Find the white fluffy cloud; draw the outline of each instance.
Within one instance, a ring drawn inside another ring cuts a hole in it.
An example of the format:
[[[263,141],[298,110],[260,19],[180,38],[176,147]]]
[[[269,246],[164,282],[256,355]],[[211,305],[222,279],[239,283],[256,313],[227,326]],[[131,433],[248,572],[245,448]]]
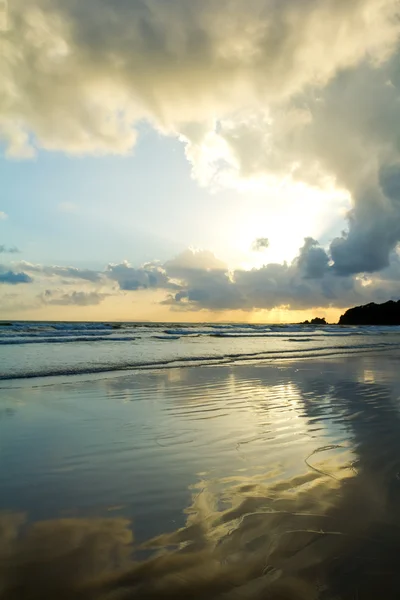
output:
[[[397,39],[399,25],[395,18],[398,6],[396,0],[283,0],[231,0],[192,2],[183,0],[115,0],[14,0],[8,5],[7,26],[3,38],[2,81],[4,85],[0,113],[0,126],[11,155],[29,151],[28,133],[33,133],[40,146],[76,153],[127,152],[135,142],[134,124],[146,117],[162,129],[187,134],[193,143],[200,140],[209,129],[209,124],[246,107],[252,110],[278,105],[311,86],[321,88],[341,70],[354,66],[366,59],[378,65],[392,53]],[[234,119],[235,128],[242,121]],[[253,135],[250,127],[247,138]]]
[[[390,255],[400,238],[400,138],[399,0],[229,0],[193,2],[182,0],[12,0],[2,26],[0,132],[10,156],[32,155],[36,146],[78,154],[128,153],[136,142],[136,125],[144,118],[164,133],[180,137],[186,145],[186,155],[192,164],[194,176],[204,185],[229,185],[256,179],[264,182],[301,181],[323,190],[330,185],[349,191],[353,204],[347,233],[332,241],[328,257],[339,276],[378,271],[387,267]],[[126,276],[127,289],[151,287],[163,274],[118,272],[113,268],[115,282]],[[314,249],[313,255],[321,270],[325,258]]]

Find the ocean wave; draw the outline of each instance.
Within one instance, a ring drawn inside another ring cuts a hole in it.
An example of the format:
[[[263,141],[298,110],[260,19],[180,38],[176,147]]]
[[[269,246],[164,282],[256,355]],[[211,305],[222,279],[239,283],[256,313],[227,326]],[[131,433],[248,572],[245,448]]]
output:
[[[273,333],[261,333],[257,332],[251,333],[230,333],[215,332],[207,334],[212,337],[225,338],[274,338],[285,339],[291,332]],[[332,333],[320,334],[316,332],[310,331],[312,332],[306,332],[300,333],[296,335],[291,334],[291,338],[295,338],[300,340],[305,338],[305,337],[309,338],[311,333],[311,337],[314,339],[320,339],[326,337],[351,337],[359,334],[343,333],[338,332],[336,333]]]
[[[113,325],[108,323],[94,322],[50,322],[52,321],[44,322],[20,322],[16,321],[8,324],[10,326],[15,329],[31,330],[32,329],[52,329],[56,330],[69,329],[82,329],[86,330],[95,329],[112,329]]]
[[[182,337],[192,338],[197,337],[234,338],[273,338],[283,339],[288,336],[299,339],[311,337],[314,339],[333,337],[342,338],[363,335],[371,335],[371,332],[353,331],[325,331],[325,332],[310,330],[304,331],[293,331],[289,330],[283,331],[242,331],[234,330],[230,331],[200,330],[177,330],[166,330],[162,333],[156,333],[150,337],[156,339],[176,340]],[[39,340],[41,339],[50,341],[51,338],[60,338],[64,339],[69,337],[74,338],[92,337],[103,341],[107,335],[115,341],[119,339],[115,334],[123,334],[128,335],[133,331],[128,328],[116,330],[114,329],[72,329],[21,331],[0,331],[0,344],[5,340],[11,339],[20,341],[25,344],[25,340]],[[373,335],[383,335],[389,332],[385,331],[374,331]],[[136,331],[134,336],[141,336],[144,332]]]
[[[299,338],[312,336],[316,338],[331,337],[350,337],[356,335],[371,335],[370,331],[361,329],[355,330],[350,330],[346,328],[333,327],[315,328],[307,326],[285,326],[266,327],[254,326],[250,328],[237,327],[222,328],[210,327],[201,329],[191,328],[187,328],[165,329],[163,333],[169,336],[189,337],[202,336],[206,336],[222,338],[283,338],[288,335]],[[382,334],[391,332],[390,328],[380,328],[372,333],[373,335]]]
[[[94,336],[77,336],[75,337],[63,337],[49,338],[45,337],[37,338],[18,338],[0,339],[0,345],[9,345],[42,344],[58,344],[69,343],[92,342],[96,342],[105,341],[110,342],[115,341],[122,342],[133,341],[137,340],[137,337],[126,337],[128,336],[120,337]]]
[[[78,329],[76,330],[60,330],[54,331],[50,330],[40,331],[21,331],[9,332],[2,331],[0,334],[0,340],[5,337],[9,337],[32,338],[42,338],[65,337],[79,337],[80,335],[88,337],[110,336],[117,332],[113,330],[87,330]]]
[[[162,332],[168,335],[179,336],[190,336],[209,335],[213,332],[212,328],[207,329],[203,329],[201,330],[193,328],[194,329],[167,329]]]
[[[250,336],[265,335],[272,335],[299,334],[324,336],[353,335],[375,335],[383,333],[394,333],[400,331],[400,327],[392,326],[349,326],[327,325],[323,327],[309,325],[293,324],[270,325],[260,324],[215,324],[211,323],[193,324],[140,323],[84,322],[16,322],[2,321],[0,325],[0,337],[5,335],[22,334],[27,336],[42,335],[76,335],[80,334],[91,335],[111,335],[117,332],[136,330],[145,333],[153,330],[156,335],[179,336],[211,335],[220,336],[246,335]]]

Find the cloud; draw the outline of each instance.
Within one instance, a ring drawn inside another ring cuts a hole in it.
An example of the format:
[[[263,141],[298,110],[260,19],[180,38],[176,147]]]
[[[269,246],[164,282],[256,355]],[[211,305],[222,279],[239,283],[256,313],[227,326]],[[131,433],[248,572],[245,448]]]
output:
[[[110,264],[102,271],[91,272],[73,267],[47,267],[43,265],[31,265],[33,273],[48,274],[49,280],[45,281],[46,288],[37,298],[42,304],[87,306],[100,304],[106,297],[121,291],[133,294],[141,290],[165,293],[162,300],[157,293],[157,301],[173,310],[194,311],[269,310],[282,307],[297,310],[314,308],[345,308],[374,301],[379,302],[400,298],[400,254],[392,251],[389,267],[374,275],[339,275],[327,251],[312,238],[305,238],[304,243],[291,263],[276,264],[272,263],[250,270],[232,269],[208,250],[188,249],[164,263],[156,262],[147,263],[140,267],[133,267],[127,261],[117,264]],[[7,272],[4,267],[0,274],[0,283],[28,283],[32,281],[27,273]],[[71,281],[84,280],[86,288],[69,292],[62,288],[66,278],[65,269],[71,273]],[[36,285],[44,285],[39,279]]]
[[[1,75],[4,90],[0,111],[0,132],[9,156],[31,156],[36,146],[76,154],[127,154],[137,140],[136,125],[146,119],[161,133],[180,137],[196,178],[202,185],[238,185],[242,182],[260,180],[279,188],[282,182],[301,182],[324,190],[329,185],[348,191],[353,203],[346,234],[332,241],[329,254],[336,272],[341,275],[378,271],[388,266],[389,255],[400,239],[399,173],[400,153],[398,142],[400,131],[399,7],[397,0],[247,0],[228,0],[188,3],[182,0],[84,0],[51,0],[13,0],[8,9]],[[126,286],[154,287],[144,273],[130,275]]]
[[[64,293],[47,289],[44,293],[38,296],[42,303],[50,305],[71,306],[71,305],[80,306],[99,305],[109,294],[94,292],[74,291],[70,293]]]
[[[46,277],[58,277],[77,280],[84,280],[95,283],[101,281],[103,276],[101,272],[89,269],[80,269],[75,267],[51,266],[46,266],[38,264],[33,264],[22,260],[17,266],[30,273],[35,273],[40,274]]]
[[[2,78],[5,92],[0,124],[10,155],[29,152],[30,132],[34,133],[38,146],[79,154],[124,153],[130,150],[136,141],[135,124],[145,117],[164,131],[188,132],[186,125],[193,123],[192,132],[214,117],[221,118],[248,105],[255,107],[280,102],[312,86],[322,87],[338,72],[356,65],[366,58],[378,65],[394,50],[399,24],[394,20],[397,4],[394,0],[359,0],[352,2],[325,0],[284,0],[250,0],[244,4],[236,0],[221,0],[216,7],[214,0],[189,5],[181,0],[171,0],[167,6],[163,0],[86,0],[84,4],[78,1],[14,0],[9,7]]]
[[[1,211],[0,212],[0,220],[4,220],[8,218],[8,216],[5,212]]]
[[[162,263],[154,261],[135,268],[126,261],[108,265],[94,277],[84,269],[49,267],[42,265],[33,265],[32,273],[48,274],[48,280],[37,278],[35,288],[34,304],[66,306],[85,306],[98,305],[108,297],[121,291],[130,294],[143,290],[155,292],[154,301],[177,311],[248,311],[281,308],[296,310],[311,309],[315,307],[344,309],[351,306],[400,298],[400,254],[396,252],[391,253],[389,266],[375,274],[339,275],[327,251],[312,238],[305,238],[304,243],[291,263],[276,264],[272,263],[250,270],[232,269],[208,250],[187,249],[172,259]],[[9,271],[4,266],[0,270],[0,283],[31,283],[32,279],[25,269]],[[71,270],[71,282],[84,281],[84,288],[70,291],[62,286],[68,280],[63,269]],[[82,276],[76,276],[76,271],[82,272]]]
[[[260,237],[255,240],[252,245],[252,250],[256,252],[262,251],[268,248],[269,246],[269,240],[268,238]]]
[[[204,249],[200,250],[188,248],[184,251],[174,258],[165,262],[163,266],[168,276],[178,282],[183,280],[189,283],[193,280],[197,280],[199,276],[210,274],[217,272],[221,272],[226,273],[227,267],[225,263],[217,258],[212,252]]]
[[[118,283],[119,289],[127,291],[134,291],[153,288],[160,288],[167,289],[175,286],[169,279],[164,269],[158,263],[149,263],[140,268],[134,268],[126,261],[119,264],[109,264],[105,273],[108,278]]]
[[[5,266],[0,266],[0,284],[16,285],[21,284],[32,283],[33,279],[25,272],[17,272],[10,270],[6,270]]]
[[[312,238],[308,237],[304,241],[304,246],[300,249],[299,254],[294,264],[297,266],[302,273],[304,278],[309,279],[320,279],[328,272],[329,258],[325,250],[319,246],[318,242]]]
[[[8,247],[4,245],[0,245],[0,254],[3,253],[9,253],[11,254],[20,253],[20,250],[16,247]]]
[[[331,242],[330,255],[337,273],[343,275],[378,271],[388,266],[390,254],[400,240],[400,156],[398,142],[400,131],[400,105],[398,101],[400,86],[399,53],[382,63],[363,62],[339,73],[322,88],[312,89],[285,102],[270,106],[267,113],[244,110],[239,117],[222,120],[198,142],[189,140],[187,152],[195,170],[200,169],[198,176],[211,185],[217,177],[223,185],[230,179],[235,186],[242,180],[259,179],[265,188],[271,186],[278,190],[284,181],[294,185],[298,180],[323,191],[333,186],[347,191],[351,197],[352,208],[348,215],[348,231]]]
[[[319,156],[341,184],[352,192],[353,207],[348,216],[348,231],[331,243],[330,252],[336,272],[341,275],[378,271],[388,266],[390,254],[400,239],[400,208],[397,183],[399,172],[399,157],[398,143],[400,110],[397,99],[400,73],[397,56],[380,68],[374,68],[370,65],[365,65],[356,72],[345,73],[329,86],[324,95],[324,103],[312,132],[315,156]],[[340,111],[334,108],[340,105]]]
[[[52,265],[33,264],[25,261],[21,261],[15,265],[16,268],[21,269],[29,273],[34,273],[46,278],[53,279],[77,281],[81,280],[94,284],[102,284],[117,283],[120,290],[129,291],[134,291],[142,289],[176,289],[177,285],[173,283],[167,275],[164,268],[157,262],[147,263],[141,267],[134,268],[126,261],[119,264],[109,264],[104,270],[100,271],[69,266],[68,267]]]
[[[314,307],[332,307],[343,308],[372,301],[382,301],[400,296],[399,276],[400,272],[400,261],[398,256],[394,255],[390,271],[384,271],[373,279],[367,277],[339,276],[330,265],[327,253],[311,238],[306,238],[298,255],[291,264],[268,264],[259,269],[229,271],[228,267],[205,268],[187,269],[181,282],[181,288],[178,292],[169,294],[163,303],[179,310],[189,310],[193,311],[205,309],[214,311],[271,309],[284,306],[293,309],[306,309]]]

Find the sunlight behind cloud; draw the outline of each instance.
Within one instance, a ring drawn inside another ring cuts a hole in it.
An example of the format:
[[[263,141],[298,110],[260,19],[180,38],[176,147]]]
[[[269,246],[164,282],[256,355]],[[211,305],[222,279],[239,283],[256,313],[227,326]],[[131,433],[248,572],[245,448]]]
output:
[[[235,232],[235,243],[238,253],[240,265],[244,269],[258,268],[267,263],[281,263],[285,261],[290,262],[294,259],[303,243],[304,237],[309,234],[319,240],[335,225],[344,226],[344,212],[350,208],[350,199],[347,192],[330,187],[324,190],[313,188],[302,183],[291,183],[268,189],[268,197],[263,214],[258,213],[249,215],[246,222],[238,224],[239,231]],[[255,239],[263,236],[267,237],[269,241],[269,246],[263,253],[253,253],[252,244]]]
[[[143,318],[198,314],[192,318],[246,318],[254,310],[287,311],[323,307],[328,310],[399,297],[400,260],[395,250],[400,241],[400,5],[399,0],[219,0],[139,0],[0,0],[1,49],[0,76],[4,90],[0,103],[0,148],[6,168],[2,209],[0,216],[1,285],[0,310],[24,310],[29,300],[32,311],[65,310],[64,315],[125,314]],[[154,307],[142,302],[133,315],[131,296],[154,298]],[[21,248],[21,263],[14,263],[10,248]],[[15,160],[34,156],[38,159],[25,165]],[[7,286],[15,286],[20,297],[10,296]]]

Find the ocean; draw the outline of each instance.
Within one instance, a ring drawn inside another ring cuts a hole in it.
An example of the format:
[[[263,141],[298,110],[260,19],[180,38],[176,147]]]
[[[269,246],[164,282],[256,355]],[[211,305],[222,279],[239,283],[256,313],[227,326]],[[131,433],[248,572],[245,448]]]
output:
[[[67,598],[91,599],[262,599],[310,599],[399,598],[397,557],[400,549],[400,328],[283,325],[3,322],[0,330],[0,600]]]
[[[290,359],[317,356],[328,356],[400,348],[400,327],[354,327],[295,325],[203,324],[76,322],[72,323],[52,322],[0,322],[0,379],[14,379],[99,373],[111,373],[125,370],[203,365],[230,364],[236,362]]]

